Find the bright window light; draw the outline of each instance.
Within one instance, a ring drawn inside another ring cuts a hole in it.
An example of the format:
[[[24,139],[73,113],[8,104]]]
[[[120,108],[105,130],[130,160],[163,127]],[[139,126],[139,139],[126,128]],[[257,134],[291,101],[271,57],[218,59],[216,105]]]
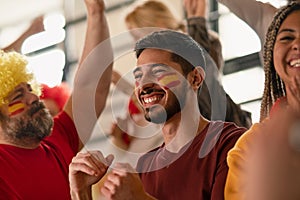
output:
[[[24,54],[30,53],[47,47],[57,44],[61,42],[65,39],[65,30],[63,29],[58,29],[60,30],[56,30],[46,31],[33,35],[25,40],[22,46],[21,51]]]
[[[259,121],[260,117],[260,109],[261,101],[255,101],[250,103],[244,104],[243,105],[242,103],[241,108],[250,112],[251,112],[252,123],[260,122]]]
[[[65,17],[60,13],[50,13],[52,14],[45,15],[44,20],[44,27],[46,31],[50,31],[59,29],[63,29],[66,23]]]
[[[225,90],[236,103],[240,103],[255,99],[261,98],[263,93],[264,81],[264,73],[262,68],[260,67],[255,67],[250,69],[241,71],[224,76],[222,78],[223,85]]]
[[[237,17],[233,14],[229,12],[228,8],[221,4],[219,4],[220,12],[222,13],[226,13],[219,18],[219,34],[222,45],[222,51],[224,59],[226,60],[246,55],[256,52],[260,51],[261,47],[260,41],[256,33],[243,21]],[[228,25],[230,24],[234,24],[234,27]]]
[[[31,70],[35,75],[38,82],[48,84],[49,86],[53,86],[57,85],[61,82],[63,73],[63,69],[65,65],[65,55],[63,51],[58,49],[53,49],[41,54],[33,56],[28,57],[29,64],[28,65],[29,70]]]
[[[65,38],[65,30],[63,29],[65,25],[65,18],[62,14],[58,13],[53,13],[45,15],[44,20],[44,27],[45,31],[38,33],[27,38],[24,42],[21,49],[21,52],[25,54],[29,53],[48,47],[62,42]]]

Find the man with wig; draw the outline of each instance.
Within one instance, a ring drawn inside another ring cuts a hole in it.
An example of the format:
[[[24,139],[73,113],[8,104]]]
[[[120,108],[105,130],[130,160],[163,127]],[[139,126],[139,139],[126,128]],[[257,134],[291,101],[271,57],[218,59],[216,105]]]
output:
[[[35,80],[34,75],[27,70],[27,61],[25,56],[15,52],[8,52],[0,51],[0,160],[0,199],[65,199],[71,199],[68,178],[68,167],[74,155],[82,148],[83,144],[80,130],[75,122],[76,112],[77,107],[73,106],[76,100],[75,95],[77,90],[87,89],[90,83],[85,80],[76,80],[80,83],[77,88],[74,85],[73,98],[69,99],[65,105],[63,110],[53,119],[48,110],[40,99],[40,86]],[[87,62],[90,58],[90,53],[102,42],[109,37],[109,33],[104,12],[104,4],[103,0],[85,0],[88,19],[87,26],[86,39],[77,74],[77,76],[82,68],[87,72],[90,67],[91,62]],[[94,111],[98,117],[105,106],[106,99],[109,89],[111,73],[111,64],[105,71],[96,88],[94,97],[96,102]],[[111,52],[109,48],[106,48],[106,56]],[[102,65],[97,65],[99,71]],[[85,102],[83,96],[81,102]],[[92,127],[86,129],[88,132]],[[91,77],[85,77],[87,80]]]

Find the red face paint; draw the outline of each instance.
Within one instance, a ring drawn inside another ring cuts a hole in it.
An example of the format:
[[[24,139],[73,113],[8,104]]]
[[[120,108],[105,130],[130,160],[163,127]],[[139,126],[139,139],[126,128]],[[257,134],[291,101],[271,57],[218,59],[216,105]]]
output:
[[[20,113],[24,111],[25,108],[25,104],[21,103],[23,102],[18,101],[16,102],[14,102],[8,105],[8,111],[10,116],[12,116]]]
[[[180,81],[177,74],[175,72],[172,72],[165,74],[159,77],[158,80],[160,84],[161,84],[167,89],[174,87],[180,84]]]

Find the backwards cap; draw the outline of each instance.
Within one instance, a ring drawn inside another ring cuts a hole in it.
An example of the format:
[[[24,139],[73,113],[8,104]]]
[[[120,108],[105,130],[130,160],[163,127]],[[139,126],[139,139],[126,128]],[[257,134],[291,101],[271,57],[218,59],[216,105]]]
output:
[[[9,52],[5,52],[2,50],[0,50],[0,106],[2,106],[7,103],[6,98],[9,94],[11,92],[14,90],[16,86],[23,82],[32,84],[32,88],[34,93],[37,95],[41,94],[40,93],[40,89],[34,78],[33,74],[27,71],[26,67],[28,63],[25,56],[13,51]]]

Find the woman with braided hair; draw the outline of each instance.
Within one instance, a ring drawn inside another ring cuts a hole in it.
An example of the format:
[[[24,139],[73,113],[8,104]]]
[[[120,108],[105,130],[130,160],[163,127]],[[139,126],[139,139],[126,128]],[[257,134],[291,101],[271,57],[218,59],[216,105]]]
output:
[[[227,160],[229,168],[225,190],[225,198],[230,200],[259,199],[267,200],[286,199],[300,199],[300,191],[299,191],[300,179],[300,77],[300,2],[292,2],[281,8],[275,15],[268,29],[264,46],[264,56],[265,86],[261,108],[260,123],[255,124],[239,138],[233,149],[228,154]]]

